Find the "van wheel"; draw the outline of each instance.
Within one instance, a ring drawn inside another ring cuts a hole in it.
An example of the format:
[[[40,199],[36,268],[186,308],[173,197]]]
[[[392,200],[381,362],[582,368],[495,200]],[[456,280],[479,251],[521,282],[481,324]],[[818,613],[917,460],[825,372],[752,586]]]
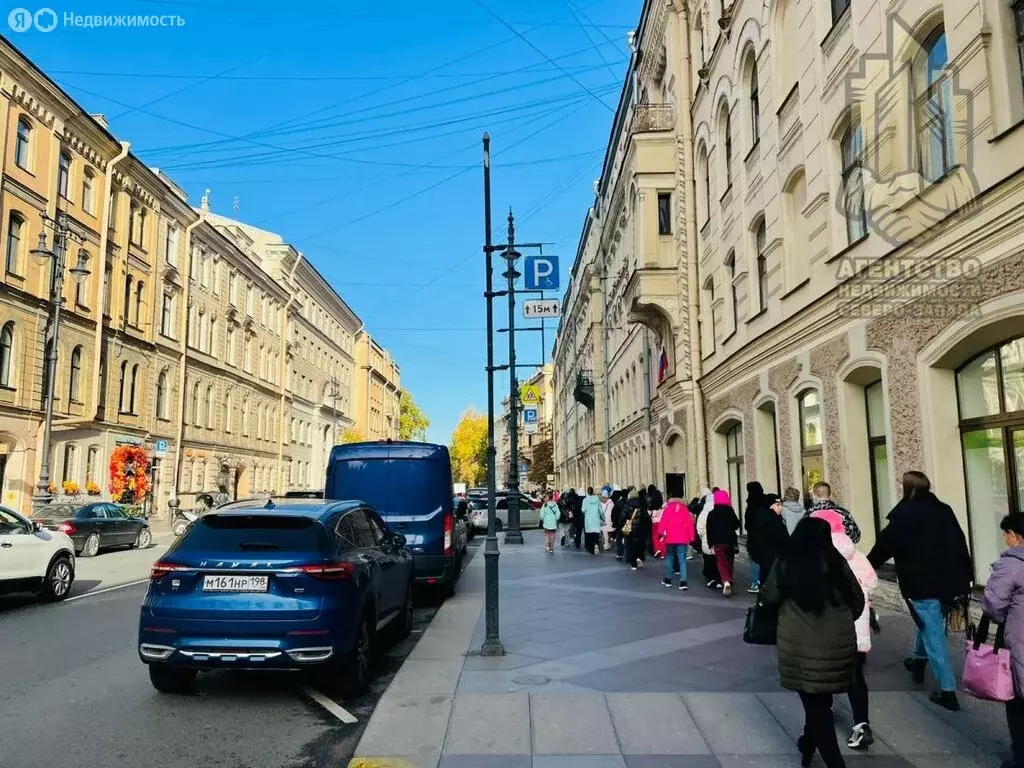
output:
[[[176,694],[187,694],[193,692],[194,683],[198,673],[195,669],[171,667],[163,664],[149,664],[149,671],[150,679],[154,688],[161,693]]]

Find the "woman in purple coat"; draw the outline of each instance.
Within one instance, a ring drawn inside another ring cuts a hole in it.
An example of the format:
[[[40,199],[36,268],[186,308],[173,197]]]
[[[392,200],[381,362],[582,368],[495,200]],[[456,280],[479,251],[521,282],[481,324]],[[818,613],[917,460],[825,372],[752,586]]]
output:
[[[1024,513],[1005,516],[1000,525],[1008,548],[994,564],[985,588],[983,610],[991,619],[1003,625],[1006,646],[1010,652],[1016,697],[1005,705],[1012,748],[1012,761],[1003,763],[1003,768],[1024,768]]]

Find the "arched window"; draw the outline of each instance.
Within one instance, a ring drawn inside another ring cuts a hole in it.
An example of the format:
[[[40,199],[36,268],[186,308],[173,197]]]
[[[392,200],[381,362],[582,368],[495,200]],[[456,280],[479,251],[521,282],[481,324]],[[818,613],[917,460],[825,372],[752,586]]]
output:
[[[231,391],[228,391],[225,396],[224,407],[224,431],[229,434],[233,432],[233,395]]]
[[[760,139],[760,94],[757,63],[755,55],[752,51],[749,55],[748,94],[748,105],[750,116],[750,130],[751,146],[758,144]]]
[[[737,290],[734,283],[736,275],[735,262],[735,252],[731,252],[727,255],[724,265],[725,267],[726,289],[729,301],[733,333],[738,328],[739,316],[739,307]]]
[[[85,212],[91,215],[95,214],[95,202],[94,198],[95,188],[95,179],[93,171],[87,168],[84,172],[82,186],[82,207]]]
[[[842,191],[848,239],[849,245],[854,243],[867,235],[867,226],[864,185],[861,171],[863,156],[863,132],[859,115],[854,113],[850,116],[848,124],[840,140],[840,150],[842,166]]]
[[[697,157],[697,171],[700,181],[698,185],[698,201],[704,216],[704,225],[710,220],[711,211],[710,202],[711,197],[710,184],[710,171],[708,153],[705,145],[702,143],[698,150]]]
[[[119,413],[127,413],[127,391],[128,361],[123,361],[120,367],[119,388]]]
[[[27,118],[21,117],[18,122],[15,151],[15,161],[18,166],[24,170],[31,171],[31,149],[32,127]]]
[[[9,215],[5,261],[7,273],[20,274],[21,256],[24,238],[24,220],[20,214],[13,212]]]
[[[206,347],[207,319],[206,312],[201,310],[198,312],[197,329],[197,337],[195,347],[201,351],[205,351]]]
[[[982,353],[961,367],[956,374],[961,441],[966,480],[968,508],[972,524],[974,560],[983,569],[997,558],[1003,548],[999,522],[1007,514],[1024,512],[1024,336],[1003,343]]]
[[[70,190],[69,192],[70,181],[71,165],[72,161],[70,153],[65,150],[60,153],[59,159],[58,176],[58,194],[65,199],[70,199]]]
[[[744,445],[744,438],[742,424],[737,422],[725,433],[727,473],[730,492],[733,497],[738,499],[745,488]]]
[[[236,332],[234,328],[229,326],[226,332],[226,361],[228,365],[237,366]]]
[[[205,424],[208,429],[213,429],[215,425],[214,398],[214,388],[212,384],[207,389],[206,393],[205,412]]]
[[[946,69],[949,62],[947,40],[944,27],[940,25],[926,39],[913,65],[914,77],[914,87],[921,175],[928,181],[935,182],[951,171],[955,164],[954,129],[954,109],[952,83],[950,76]]]
[[[168,415],[167,390],[168,381],[167,380],[167,372],[165,368],[160,373],[157,380],[156,397],[156,414],[159,419],[167,419]]]
[[[241,432],[244,437],[248,437],[250,433],[249,430],[249,423],[250,411],[248,398],[243,400],[241,415]]]
[[[886,434],[885,409],[883,382],[879,380],[865,387],[865,408],[869,449],[869,457],[872,498],[875,517],[876,532],[881,531],[884,526],[886,518],[892,507],[890,492],[890,465]]]
[[[719,121],[720,139],[722,148],[722,162],[721,169],[724,178],[723,195],[731,187],[732,181],[732,148],[731,117],[728,104],[723,102],[720,112]]]
[[[82,356],[82,347],[79,345],[73,349],[70,360],[69,391],[69,402],[80,402],[80,391]]]
[[[216,337],[217,327],[217,321],[216,317],[211,317],[209,325],[208,353],[215,356],[217,349]]]
[[[135,323],[136,327],[141,327],[143,301],[144,299],[144,285],[141,280],[137,283],[136,290],[135,317]]]
[[[14,322],[6,322],[0,330],[0,387],[8,388],[12,388],[14,361]]]
[[[90,446],[87,451],[86,474],[86,483],[98,483],[99,473],[99,448],[96,446]]]
[[[267,365],[266,354],[264,346],[260,345],[258,352],[258,374],[260,379],[265,380],[267,379]]]
[[[139,367],[137,363],[132,367],[130,388],[129,411],[133,415],[137,413],[136,408],[136,401],[137,383]]]
[[[779,74],[781,90],[779,99],[785,100],[798,83],[799,79],[800,45],[793,43],[788,45],[780,45],[776,48],[777,54],[776,68]],[[777,25],[775,40],[784,41],[797,41],[801,39],[799,28],[798,0],[780,0],[776,17]]]
[[[245,339],[243,369],[247,373],[253,373],[253,353],[254,343],[252,337]]]
[[[714,281],[713,276],[708,276],[704,284],[704,290],[706,306],[706,321],[708,324],[708,346],[709,350],[713,351],[715,347],[717,335],[714,312],[715,294]]]
[[[800,168],[792,177],[786,186],[783,198],[783,221],[787,238],[784,245],[785,263],[784,278],[786,290],[792,290],[801,284],[809,277],[810,267],[809,241],[810,237],[804,213],[807,203],[807,188],[806,173]]]
[[[133,292],[133,279],[131,275],[127,275],[125,281],[123,300],[123,322],[126,326],[131,318],[130,309]]]
[[[765,310],[767,306],[768,292],[768,281],[766,224],[762,218],[755,232],[756,271],[757,275],[757,285],[760,310]]]
[[[78,446],[72,443],[67,443],[64,447],[64,457],[61,481],[77,482],[78,472]]]
[[[104,406],[106,401],[107,373],[107,363],[106,356],[101,354],[100,360],[99,377],[99,382],[98,403],[100,407]]]
[[[266,418],[264,405],[261,404],[257,406],[257,416],[256,420],[257,424],[257,432],[256,437],[261,440],[264,439]]]
[[[202,426],[200,419],[200,384],[197,380],[193,385],[190,403],[190,421],[192,425],[198,427]]]
[[[820,394],[815,390],[805,390],[798,397],[802,478],[806,498],[810,499],[812,490],[815,484],[822,481],[824,476],[823,452],[822,417]]]

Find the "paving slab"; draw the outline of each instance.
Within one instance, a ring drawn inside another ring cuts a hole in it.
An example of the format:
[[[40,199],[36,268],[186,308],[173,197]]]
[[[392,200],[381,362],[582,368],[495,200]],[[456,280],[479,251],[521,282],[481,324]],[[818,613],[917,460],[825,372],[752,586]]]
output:
[[[798,694],[793,692],[780,692],[778,693],[758,693],[758,697],[791,738],[794,741],[803,734],[805,714]],[[834,701],[834,708],[838,740],[844,756],[852,757],[864,754],[845,745],[853,726],[852,719],[849,709],[842,709],[842,703],[846,701],[846,696],[835,696]],[[896,754],[893,750],[876,731],[875,741],[869,750],[873,756]]]
[[[627,768],[624,759],[618,755],[558,755],[544,756],[538,755],[533,757],[533,768]]]
[[[982,751],[978,745],[955,729],[948,726],[934,711],[937,707],[915,694],[903,692],[873,692],[870,701],[873,731],[900,755],[974,755]]]
[[[426,766],[432,760],[435,767],[440,758],[453,702],[452,696],[410,695],[387,695],[380,701],[356,749],[355,757],[400,756],[421,761]],[[419,768],[424,768],[418,763],[414,763]]]
[[[445,754],[441,759],[439,768],[532,768],[533,760],[530,755],[463,755]]]
[[[715,755],[784,755],[799,754],[794,742],[755,694],[744,693],[689,693],[681,695],[688,709]]]
[[[606,700],[602,693],[569,695],[531,693],[530,697],[531,721],[533,737],[533,755],[621,755]]]
[[[445,753],[467,755],[529,755],[531,751],[529,694],[525,693],[505,694],[462,694],[456,700],[444,747]]]
[[[627,768],[721,768],[719,761],[711,755],[626,755],[624,757]]]
[[[432,660],[422,659],[407,659],[398,672],[389,687],[388,691],[398,695],[425,694],[454,695],[464,664],[464,659],[460,657],[456,659]]]
[[[606,698],[617,738],[624,754],[636,755],[647,754],[677,755],[710,754],[710,749],[682,700],[677,694],[670,693],[658,694],[610,693]]]

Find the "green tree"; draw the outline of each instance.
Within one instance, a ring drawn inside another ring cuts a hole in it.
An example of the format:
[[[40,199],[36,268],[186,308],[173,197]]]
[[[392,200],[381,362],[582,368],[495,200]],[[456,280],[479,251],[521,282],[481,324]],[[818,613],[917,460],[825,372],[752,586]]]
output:
[[[554,473],[553,450],[553,441],[549,438],[539,443],[533,448],[532,461],[528,475],[529,481],[539,485],[546,485],[548,475]]]
[[[348,428],[341,434],[340,442],[343,444],[355,443],[364,441],[364,436],[357,430],[353,428]]]
[[[488,427],[486,416],[477,413],[469,407],[463,414],[452,435],[450,450],[455,481],[475,485],[482,484],[486,478],[486,456]]]
[[[430,424],[430,420],[421,410],[406,390],[402,390],[400,397],[400,416],[399,439],[404,440],[425,441],[427,430]]]

